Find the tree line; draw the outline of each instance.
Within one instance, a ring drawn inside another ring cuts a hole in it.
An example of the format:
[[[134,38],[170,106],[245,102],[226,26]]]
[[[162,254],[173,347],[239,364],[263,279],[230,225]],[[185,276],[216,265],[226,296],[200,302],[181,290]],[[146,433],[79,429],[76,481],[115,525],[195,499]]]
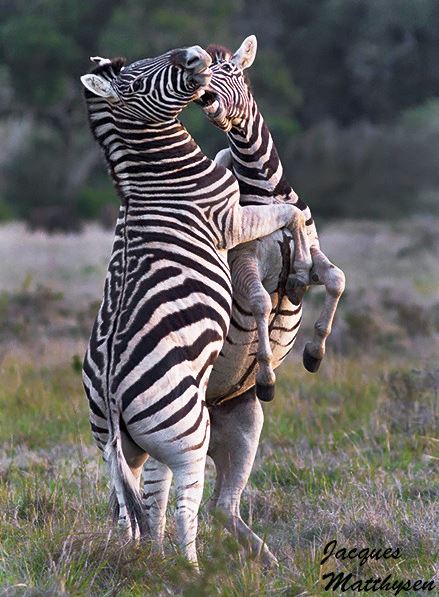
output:
[[[0,156],[0,218],[20,217],[35,226],[75,228],[85,219],[98,218],[112,222],[111,207],[118,202],[104,171],[103,162],[88,133],[79,76],[89,69],[88,55],[125,56],[130,60],[160,54],[168,49],[196,44],[204,46],[214,42],[236,49],[247,34],[256,33],[259,43],[257,60],[249,72],[255,97],[272,131],[292,185],[309,202],[315,213],[328,217],[393,217],[408,213],[438,211],[439,175],[435,160],[439,147],[439,3],[435,0],[211,0],[168,0],[162,4],[148,0],[95,0],[87,4],[69,0],[0,0],[0,126],[4,141]],[[225,138],[208,123],[197,106],[191,106],[181,118],[209,156],[225,146]]]

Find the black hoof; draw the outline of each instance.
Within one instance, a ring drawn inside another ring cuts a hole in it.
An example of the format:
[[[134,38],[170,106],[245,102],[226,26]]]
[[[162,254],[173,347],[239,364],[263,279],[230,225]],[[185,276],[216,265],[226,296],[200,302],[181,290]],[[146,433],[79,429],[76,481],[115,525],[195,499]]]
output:
[[[322,359],[314,358],[316,357],[312,356],[307,347],[308,346],[305,346],[303,354],[303,364],[306,370],[312,373],[313,373],[317,372],[320,366]]]
[[[286,283],[285,291],[288,298],[293,305],[299,305],[302,301],[304,295],[307,289],[307,285],[293,276],[289,276]]]
[[[273,385],[264,385],[256,383],[256,394],[259,400],[266,402],[269,402],[273,400],[275,396],[275,386]]]

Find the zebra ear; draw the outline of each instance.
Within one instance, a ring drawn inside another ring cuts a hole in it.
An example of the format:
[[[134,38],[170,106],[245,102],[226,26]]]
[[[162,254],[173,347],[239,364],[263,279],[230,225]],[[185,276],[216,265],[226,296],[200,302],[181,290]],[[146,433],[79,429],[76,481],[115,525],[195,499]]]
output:
[[[231,60],[232,62],[242,69],[246,69],[252,65],[256,56],[257,46],[257,40],[255,34],[247,37],[233,56]]]
[[[110,82],[104,78],[98,75],[92,74],[87,74],[80,77],[81,81],[85,88],[86,88],[94,94],[98,96],[103,97],[110,100],[117,100],[119,99]]]
[[[107,58],[105,58],[98,56],[91,56],[90,58],[91,62],[100,66],[111,64],[111,60]]]

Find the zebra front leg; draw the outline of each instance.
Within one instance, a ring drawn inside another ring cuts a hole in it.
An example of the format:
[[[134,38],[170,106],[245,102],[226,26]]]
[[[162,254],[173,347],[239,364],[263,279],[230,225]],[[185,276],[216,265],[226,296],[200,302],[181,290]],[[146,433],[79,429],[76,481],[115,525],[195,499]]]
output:
[[[166,511],[172,478],[172,473],[168,466],[150,458],[144,468],[143,474],[144,484],[143,502],[147,516],[150,535],[153,542],[153,549],[159,553],[163,553],[163,542],[166,523]]]
[[[324,356],[326,340],[331,332],[333,321],[339,300],[345,288],[345,276],[342,270],[332,264],[323,252],[318,248],[312,247],[311,252],[313,260],[313,266],[311,274],[311,284],[324,284],[326,292],[323,308],[314,326],[314,335],[313,340],[305,345],[303,356],[303,362],[304,366],[308,371],[313,372],[317,371]]]
[[[297,211],[293,224],[288,227],[292,234],[294,242],[295,250],[293,264],[294,273],[289,275],[285,287],[285,291],[292,304],[297,306],[301,303],[310,281],[310,272],[312,265],[312,260],[309,243],[309,239],[306,227],[306,220],[302,211],[295,207]]]
[[[233,289],[235,293],[243,297],[249,305],[257,326],[258,336],[258,349],[257,353],[258,371],[256,377],[256,387],[258,398],[263,401],[270,401],[274,399],[276,377],[272,365],[272,352],[269,337],[269,318],[272,308],[271,298],[261,282],[257,256],[254,242],[236,247],[231,255],[230,261]]]
[[[242,493],[246,485],[253,466],[264,418],[261,406],[255,395],[254,387],[243,394],[218,406],[209,407],[211,422],[211,439],[208,452],[215,464],[217,475],[214,495],[210,503],[211,509],[217,509],[225,515],[226,528],[234,535],[250,554],[261,559],[262,563],[266,566],[272,567],[277,565],[277,559],[268,548],[264,541],[254,533],[242,519],[240,513],[240,502]]]
[[[270,205],[246,206],[240,208],[240,217],[233,226],[233,236],[231,244],[223,248],[230,248],[240,243],[247,242],[267,235],[283,227],[287,227],[291,231],[295,245],[295,251],[293,264],[294,272],[288,279],[286,291],[291,302],[296,305],[300,304],[309,283],[309,276],[312,265],[311,255],[304,213],[294,205],[286,203],[278,203]]]

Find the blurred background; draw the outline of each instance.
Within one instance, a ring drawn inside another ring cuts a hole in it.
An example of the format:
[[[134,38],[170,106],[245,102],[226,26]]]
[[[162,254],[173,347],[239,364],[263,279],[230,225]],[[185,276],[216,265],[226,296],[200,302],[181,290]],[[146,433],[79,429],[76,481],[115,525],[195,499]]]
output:
[[[98,147],[89,132],[79,77],[90,69],[89,55],[126,56],[129,61],[159,54],[171,48],[216,42],[236,50],[247,35],[255,33],[260,43],[256,60],[249,72],[256,100],[273,134],[292,185],[312,208],[326,253],[348,274],[347,288],[330,346],[342,352],[380,346],[393,351],[429,353],[439,330],[439,166],[439,3],[435,0],[251,0],[170,0],[160,3],[144,0],[98,0],[81,4],[73,0],[0,0],[0,246],[3,257],[0,267],[1,306],[4,322],[0,331],[10,344],[27,345],[44,338],[47,351],[53,349],[53,338],[76,337],[82,352],[101,293],[118,202]],[[181,117],[206,154],[212,156],[227,143],[224,135],[208,123],[198,106],[192,104]],[[314,290],[308,294],[303,329],[308,330],[321,304],[323,293]]]
[[[439,209],[439,5],[437,0],[263,0],[171,0],[159,3],[148,0],[96,0],[82,3],[74,0],[0,0],[0,126],[2,142],[0,152],[0,220],[21,219],[36,228],[77,230],[84,221],[97,219],[111,227],[114,213],[108,206],[117,202],[96,145],[88,132],[79,77],[90,69],[89,55],[126,56],[129,61],[159,54],[174,47],[215,42],[237,49],[246,35],[256,33],[259,43],[258,58],[249,72],[257,101],[273,133],[293,186],[309,202],[316,216],[392,219],[415,213],[438,213]],[[190,107],[182,118],[205,152],[212,156],[225,145],[225,138],[208,123],[197,106]]]

